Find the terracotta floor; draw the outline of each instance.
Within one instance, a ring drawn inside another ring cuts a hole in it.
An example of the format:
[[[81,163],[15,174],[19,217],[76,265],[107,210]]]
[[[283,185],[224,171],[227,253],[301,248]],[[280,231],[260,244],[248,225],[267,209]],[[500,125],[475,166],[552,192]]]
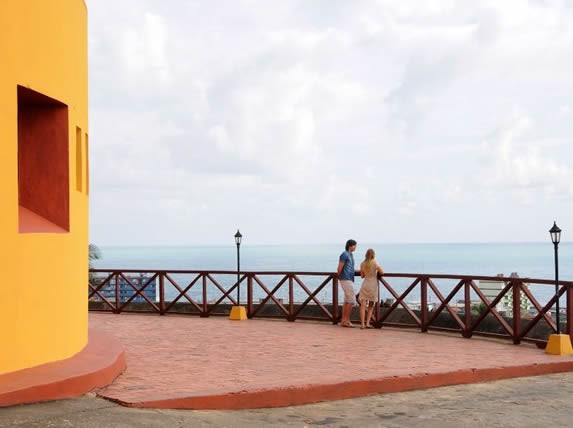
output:
[[[134,407],[223,409],[283,406],[383,393],[573,370],[573,356],[551,356],[534,347],[476,338],[470,339],[431,333],[390,329],[372,330],[349,329],[324,323],[273,321],[260,320],[234,321],[219,317],[201,318],[197,317],[90,313],[90,328],[116,336],[126,349],[127,370],[109,386],[98,391],[98,395]]]

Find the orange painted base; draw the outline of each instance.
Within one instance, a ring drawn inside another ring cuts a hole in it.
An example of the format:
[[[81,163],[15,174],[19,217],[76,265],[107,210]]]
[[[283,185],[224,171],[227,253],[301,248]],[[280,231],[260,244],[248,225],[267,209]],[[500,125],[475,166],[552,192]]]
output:
[[[109,385],[126,367],[124,347],[115,337],[90,330],[88,344],[83,350],[71,358],[5,374],[0,376],[0,407],[50,400],[78,397],[98,387]]]

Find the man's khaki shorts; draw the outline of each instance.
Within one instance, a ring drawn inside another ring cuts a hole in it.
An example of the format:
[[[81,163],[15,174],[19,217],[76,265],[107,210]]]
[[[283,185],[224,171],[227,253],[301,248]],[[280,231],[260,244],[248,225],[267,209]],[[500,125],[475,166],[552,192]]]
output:
[[[355,304],[356,302],[356,298],[353,285],[353,282],[349,280],[340,280],[340,284],[344,292],[344,303],[347,304]]]

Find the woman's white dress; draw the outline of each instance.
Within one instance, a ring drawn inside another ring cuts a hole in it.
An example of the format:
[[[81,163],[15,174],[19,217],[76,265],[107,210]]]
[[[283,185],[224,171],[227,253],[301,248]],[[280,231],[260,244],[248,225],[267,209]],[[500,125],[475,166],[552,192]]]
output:
[[[381,269],[378,263],[374,263],[367,271],[363,269],[364,275],[365,275],[363,280],[359,294],[359,299],[363,300],[374,301],[372,302],[378,301],[378,281],[377,277],[378,269]]]

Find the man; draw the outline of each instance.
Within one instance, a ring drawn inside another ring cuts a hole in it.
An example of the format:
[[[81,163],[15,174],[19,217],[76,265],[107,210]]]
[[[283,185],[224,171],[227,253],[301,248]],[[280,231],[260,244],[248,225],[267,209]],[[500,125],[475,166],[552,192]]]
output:
[[[344,293],[344,300],[341,321],[341,326],[350,328],[354,327],[350,320],[352,309],[355,303],[356,299],[353,285],[355,273],[353,253],[355,251],[357,244],[355,240],[350,239],[346,242],[345,251],[340,255],[338,267],[337,271],[340,283]]]

